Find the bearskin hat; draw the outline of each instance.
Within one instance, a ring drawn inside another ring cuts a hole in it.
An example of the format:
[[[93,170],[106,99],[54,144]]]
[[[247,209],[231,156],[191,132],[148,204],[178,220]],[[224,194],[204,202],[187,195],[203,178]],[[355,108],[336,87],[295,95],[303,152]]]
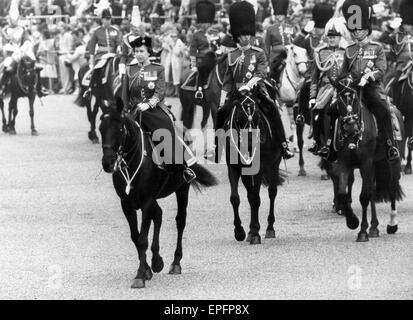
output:
[[[367,0],[346,0],[343,4],[342,8],[343,14],[347,23],[347,28],[352,31],[359,29],[367,29],[371,30],[371,22],[372,8]]]
[[[326,3],[317,3],[314,7],[312,11],[312,18],[315,24],[315,28],[324,28],[327,22],[332,18],[334,14],[334,10],[332,6],[330,4]]]
[[[272,0],[272,6],[274,11],[274,15],[287,15],[287,12],[289,4],[289,0]]]
[[[399,6],[400,17],[402,18],[402,24],[413,25],[413,0],[402,0],[402,1]]]
[[[236,2],[231,5],[229,11],[230,28],[234,41],[238,42],[239,36],[244,35],[248,35],[255,36],[255,13],[254,8],[252,4],[246,1],[242,1],[240,2]]]
[[[142,47],[140,46],[145,46],[148,48],[148,52],[152,50],[152,38],[147,36],[143,36],[145,37],[137,37],[132,41],[130,42],[130,46],[133,48]]]
[[[213,23],[215,18],[215,14],[216,10],[215,5],[211,2],[207,0],[201,0],[196,3],[196,8],[197,22],[200,23]]]

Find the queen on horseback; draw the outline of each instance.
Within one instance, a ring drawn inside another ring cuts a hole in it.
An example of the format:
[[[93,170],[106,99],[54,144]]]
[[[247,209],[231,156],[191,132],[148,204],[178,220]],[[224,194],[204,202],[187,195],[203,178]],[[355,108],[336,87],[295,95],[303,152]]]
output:
[[[171,149],[171,154],[164,154],[165,158],[173,159],[171,164],[176,165],[182,165],[184,179],[189,183],[197,177],[191,168],[197,161],[191,150],[184,141],[175,131],[171,113],[164,102],[165,94],[165,72],[164,67],[157,63],[151,62],[150,57],[152,53],[152,39],[147,36],[139,37],[129,43],[134,50],[135,58],[126,66],[126,78],[124,82],[126,86],[128,106],[129,111],[136,115],[141,124],[144,129],[152,133],[159,129],[164,129],[168,130],[172,138],[172,148],[165,148],[166,152]],[[178,161],[180,155],[176,154],[178,149],[184,151],[182,162]],[[176,144],[181,144],[180,148],[175,148]],[[168,169],[169,165],[164,167]]]

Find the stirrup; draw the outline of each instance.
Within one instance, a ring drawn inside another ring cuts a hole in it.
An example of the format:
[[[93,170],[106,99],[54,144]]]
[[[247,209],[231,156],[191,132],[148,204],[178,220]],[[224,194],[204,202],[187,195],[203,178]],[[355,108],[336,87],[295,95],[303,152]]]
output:
[[[314,143],[310,148],[309,146],[308,151],[314,154],[317,154],[319,147],[318,149],[318,145],[315,141]]]
[[[329,147],[325,146],[324,146],[317,152],[317,156],[318,155],[324,159],[324,160],[328,160],[330,157],[331,151]]]
[[[197,177],[195,173],[191,168],[187,167],[185,167],[183,173],[183,177],[186,183],[190,184],[193,180],[194,181]]]
[[[301,125],[305,124],[305,117],[301,114],[299,114],[296,118],[296,124]]]
[[[89,99],[91,96],[91,90],[89,87],[84,93],[82,97],[85,99]]]
[[[288,146],[287,142],[283,142],[285,143],[282,143],[282,158],[286,160],[293,158],[295,156],[293,152],[290,151]]]
[[[200,86],[199,88],[196,92],[195,94],[195,98],[201,100],[203,99],[204,95]]]
[[[387,152],[388,159],[389,161],[393,161],[398,159],[400,158],[400,154],[398,149],[396,147],[392,146],[390,146]]]

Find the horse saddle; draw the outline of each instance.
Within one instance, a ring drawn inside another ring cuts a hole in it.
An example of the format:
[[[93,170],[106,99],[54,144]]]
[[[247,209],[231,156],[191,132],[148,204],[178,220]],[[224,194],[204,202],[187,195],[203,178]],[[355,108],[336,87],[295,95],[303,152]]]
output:
[[[181,87],[181,89],[186,91],[195,92],[199,89],[197,88],[198,74],[200,74],[196,71],[194,71],[190,73],[188,77],[184,82]],[[204,90],[208,89],[210,85],[212,77],[213,71],[216,69],[214,68],[209,74],[207,82],[203,87]]]
[[[109,53],[104,55],[103,55],[101,59],[97,62],[93,69],[89,69],[85,74],[82,80],[82,85],[85,86],[89,86],[91,80],[92,72],[102,72],[103,69],[105,74],[101,74],[101,76],[96,78],[102,79],[101,80],[104,85],[107,81],[110,70],[110,63],[107,62],[113,61],[112,62],[114,68],[115,66],[115,59],[111,59],[115,57],[115,54]],[[114,82],[114,86],[116,85]]]

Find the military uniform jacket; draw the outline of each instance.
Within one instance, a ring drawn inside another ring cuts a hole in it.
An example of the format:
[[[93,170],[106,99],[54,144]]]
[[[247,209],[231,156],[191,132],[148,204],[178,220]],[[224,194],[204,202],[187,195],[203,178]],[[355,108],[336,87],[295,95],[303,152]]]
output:
[[[286,27],[285,22],[281,24],[277,23],[270,26],[266,31],[264,43],[265,43],[265,50],[268,58],[271,61],[279,54],[283,51],[286,45],[291,44],[291,34],[286,32]]]
[[[315,49],[314,54],[314,66],[311,81],[310,98],[316,98],[318,93],[319,89],[325,85],[330,83],[329,78],[336,80],[341,70],[342,65],[344,60],[345,49],[338,47],[330,47],[326,45],[323,45]]]
[[[143,102],[148,103],[151,107],[155,107],[160,104],[162,104],[165,96],[165,78],[164,67],[156,63],[152,63],[142,67],[134,58],[126,69],[126,82],[128,98],[131,107],[134,107],[138,104]]]
[[[228,53],[228,66],[224,77],[222,89],[227,92],[231,92],[236,89],[239,89],[241,86],[246,84],[253,76],[265,79],[267,75],[268,64],[264,50],[260,48],[252,46],[248,46],[244,51],[240,48],[235,48]]]
[[[366,73],[373,72],[374,77],[374,81],[370,80],[368,85],[383,90],[382,83],[385,72],[387,67],[385,54],[382,46],[380,43],[369,40],[369,41],[361,45],[356,43],[346,48],[344,58],[342,69],[339,78],[343,77],[349,74],[357,81]]]
[[[382,37],[383,42],[391,45],[394,53],[396,57],[396,69],[401,71],[405,67],[409,61],[413,60],[413,37],[405,33],[400,32],[393,34],[385,33]]]
[[[307,53],[309,59],[307,72],[305,76],[308,82],[309,81],[312,75],[315,63],[314,60],[314,51],[318,46],[322,45],[323,42],[321,37],[313,34],[308,34],[300,33],[294,38],[293,43],[294,44],[301,47],[306,49]]]
[[[90,40],[88,47],[88,51],[90,55],[94,55],[96,60],[100,59],[104,54],[109,53],[116,53],[117,48],[121,45],[122,41],[122,36],[120,31],[116,27],[109,26],[108,28],[98,27],[94,32]]]

